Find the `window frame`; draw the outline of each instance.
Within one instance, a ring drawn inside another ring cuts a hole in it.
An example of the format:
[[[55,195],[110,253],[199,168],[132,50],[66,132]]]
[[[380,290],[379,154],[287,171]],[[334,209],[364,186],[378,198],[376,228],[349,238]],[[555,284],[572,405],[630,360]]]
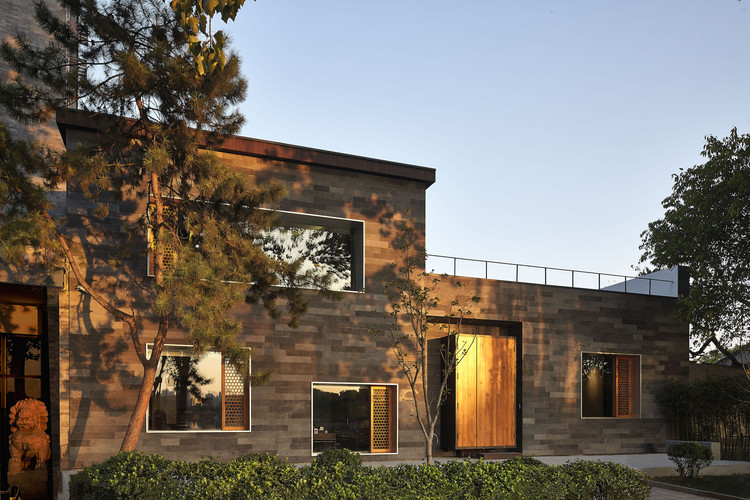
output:
[[[397,383],[344,382],[330,382],[312,381],[310,389],[310,420],[309,424],[310,434],[310,448],[311,456],[319,456],[322,452],[314,452],[314,431],[313,427],[314,417],[314,392],[315,386],[325,385],[332,386],[357,386],[384,387],[388,388],[390,396],[394,402],[393,412],[390,417],[394,427],[392,431],[393,441],[394,442],[393,451],[356,451],[362,455],[394,455],[398,454],[399,435],[399,391]],[[369,411],[372,413],[372,406]]]
[[[642,408],[642,355],[638,354],[617,352],[580,351],[579,387],[580,403],[580,413],[581,419],[631,420],[641,418]],[[613,361],[612,366],[613,374],[612,403],[613,407],[613,416],[584,416],[584,387],[583,360],[586,355],[591,356],[611,356]],[[629,415],[617,415],[617,392],[619,388],[617,381],[617,358],[628,358],[635,362],[630,364],[630,376],[631,380],[629,390],[631,391]],[[637,371],[637,379],[633,376]]]
[[[365,221],[363,220],[280,210],[274,212],[280,214],[281,227],[293,227],[304,228],[308,226],[319,226],[341,232],[349,232],[352,236],[352,252],[351,261],[352,273],[350,290],[337,290],[346,293],[362,293],[365,289]],[[147,230],[147,238],[146,273],[147,277],[154,277],[152,241],[153,236],[150,224]],[[173,205],[181,202],[179,198],[162,197],[165,205]],[[270,211],[272,210],[264,208],[258,210]],[[149,198],[148,205],[152,203]]]
[[[159,429],[149,429],[149,423],[151,411],[150,402],[150,397],[145,420],[145,429],[146,433],[174,433],[178,434],[195,433],[229,433],[234,432],[247,433],[252,431],[252,401],[251,396],[252,388],[252,384],[247,383],[247,429],[193,429],[181,430]],[[188,350],[194,346],[187,344],[169,344],[165,343],[162,352],[161,356],[164,356],[164,349],[169,348],[182,348]],[[223,424],[225,417],[223,408],[224,400],[224,373],[222,368],[222,378],[221,382],[222,390],[222,410],[220,416]],[[153,348],[153,343],[146,343],[146,354],[149,358],[151,354],[150,350]],[[248,366],[249,373],[251,369],[251,359]],[[206,352],[212,352],[220,354],[220,352],[211,350]],[[153,389],[151,396],[153,398]],[[223,354],[222,356],[222,364],[223,362]]]

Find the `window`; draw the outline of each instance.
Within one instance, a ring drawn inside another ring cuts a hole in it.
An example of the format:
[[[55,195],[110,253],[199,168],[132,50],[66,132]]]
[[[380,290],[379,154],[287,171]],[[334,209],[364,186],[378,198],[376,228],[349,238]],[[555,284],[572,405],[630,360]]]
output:
[[[280,226],[266,233],[263,243],[265,252],[290,263],[300,257],[304,258],[300,271],[305,272],[310,271],[319,276],[329,274],[332,278],[330,289],[337,290],[358,291],[364,289],[364,221],[336,218],[289,212],[280,212]]]
[[[300,273],[308,272],[319,277],[328,274],[332,278],[329,289],[341,291],[359,291],[364,289],[364,222],[359,220],[337,218],[289,212],[279,212],[281,225],[265,233],[261,241],[265,253],[287,262],[291,262],[303,257]],[[153,234],[149,227],[148,234],[149,250],[147,260],[147,276],[154,276],[153,250]],[[176,256],[176,249],[171,245],[165,245],[163,260],[165,269],[170,270]],[[173,200],[165,204],[164,217],[178,217],[176,204]],[[187,235],[177,234],[180,239],[187,239]],[[294,284],[305,287],[306,282]]]
[[[147,431],[236,431],[249,430],[249,386],[242,374],[218,352],[208,352],[199,358],[193,355],[189,346],[164,346],[159,362],[148,412]],[[149,355],[152,346],[148,346]]]
[[[581,375],[582,405],[582,417],[638,418],[640,414],[640,356],[596,353],[582,353]]]
[[[396,424],[397,420],[397,386],[393,384],[376,385],[372,384],[346,384],[312,383],[312,451],[314,455],[328,449],[343,448],[363,453],[395,453],[397,446]]]

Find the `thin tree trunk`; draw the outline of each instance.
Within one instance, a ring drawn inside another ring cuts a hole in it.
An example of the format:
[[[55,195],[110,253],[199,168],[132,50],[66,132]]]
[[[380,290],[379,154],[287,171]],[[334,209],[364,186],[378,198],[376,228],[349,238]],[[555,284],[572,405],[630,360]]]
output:
[[[121,445],[120,451],[133,451],[136,446],[145,422],[147,410],[152,392],[156,374],[156,370],[164,344],[168,327],[168,319],[162,318],[159,323],[159,328],[157,334],[154,339],[154,343],[150,358],[143,365],[144,371],[135,406]]]

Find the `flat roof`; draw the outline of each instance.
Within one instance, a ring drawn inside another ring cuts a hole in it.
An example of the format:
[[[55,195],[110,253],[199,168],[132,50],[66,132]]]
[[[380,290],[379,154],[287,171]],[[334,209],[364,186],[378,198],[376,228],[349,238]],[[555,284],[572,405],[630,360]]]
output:
[[[436,170],[432,168],[360,156],[239,136],[231,136],[211,150],[278,161],[285,161],[314,166],[324,167],[401,179],[424,183],[426,188],[435,182]],[[58,109],[56,113],[56,121],[64,142],[66,141],[66,130],[70,128],[93,131],[97,131],[102,120],[111,119],[111,116],[97,115],[84,111],[72,109]]]

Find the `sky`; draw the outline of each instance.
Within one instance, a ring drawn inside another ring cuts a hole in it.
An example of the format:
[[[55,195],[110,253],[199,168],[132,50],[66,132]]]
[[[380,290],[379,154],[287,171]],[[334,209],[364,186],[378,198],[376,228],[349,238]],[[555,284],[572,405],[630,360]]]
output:
[[[633,276],[640,257],[640,233],[664,213],[660,202],[672,192],[672,174],[702,162],[700,154],[708,134],[724,138],[733,127],[750,134],[750,56],[750,2],[733,0],[564,1],[444,0],[260,0],[247,2],[229,28],[249,84],[247,99],[241,108],[247,120],[241,135],[435,168],[437,180],[427,191],[427,249],[429,253]]]

